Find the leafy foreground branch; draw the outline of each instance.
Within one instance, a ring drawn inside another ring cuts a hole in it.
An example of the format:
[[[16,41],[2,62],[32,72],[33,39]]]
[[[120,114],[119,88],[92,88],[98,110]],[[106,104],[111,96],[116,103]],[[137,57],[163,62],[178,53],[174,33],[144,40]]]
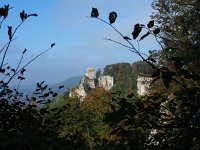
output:
[[[114,27],[113,24],[117,18],[117,13],[112,11],[109,15],[109,22],[99,18],[99,13],[97,8],[92,8],[91,17],[101,21],[111,27],[127,44],[127,45],[112,39],[105,39],[120,45],[139,56],[142,60],[150,65],[154,70],[152,77],[153,79],[151,84],[152,88],[152,91],[161,91],[159,92],[150,92],[150,94],[141,99],[141,100],[137,105],[136,103],[130,108],[126,98],[117,97],[114,101],[114,103],[119,105],[112,105],[112,112],[107,114],[109,115],[108,121],[113,129],[112,133],[121,136],[120,146],[126,149],[135,148],[138,144],[141,146],[136,149],[199,149],[199,130],[200,124],[199,119],[200,107],[200,103],[199,99],[200,95],[200,76],[195,74],[189,68],[188,64],[184,63],[180,55],[171,54],[171,50],[180,51],[181,44],[185,44],[179,42],[180,45],[173,45],[173,47],[168,47],[165,42],[166,38],[161,35],[167,34],[169,33],[161,33],[159,25],[155,25],[154,20],[149,21],[147,25],[141,24],[135,24],[132,34],[133,38],[125,36]],[[137,42],[139,46],[139,41],[144,40],[148,36],[152,35],[161,46],[161,50],[157,52],[151,53],[148,55],[144,54],[132,44],[131,39],[135,40],[139,37],[142,30],[147,30],[145,34],[141,36]],[[157,5],[160,1],[155,2],[157,7],[162,7],[162,5]],[[179,22],[178,26],[182,26],[181,22]],[[175,1],[170,3],[176,3]]]
[[[49,103],[50,99],[57,96],[57,93],[53,92],[49,87],[42,82],[37,84],[36,91],[31,95],[25,95],[19,91],[19,87],[21,82],[25,79],[25,73],[28,66],[34,61],[42,55],[46,53],[52,49],[55,45],[55,43],[51,44],[49,48],[43,51],[23,65],[22,64],[24,57],[27,52],[26,48],[22,51],[20,60],[15,67],[10,66],[9,63],[5,63],[5,61],[8,56],[8,52],[12,43],[16,38],[15,36],[19,28],[31,17],[35,17],[39,16],[36,13],[28,14],[23,10],[19,15],[21,21],[16,28],[11,27],[9,24],[7,32],[8,38],[8,42],[1,48],[0,53],[1,58],[0,63],[0,78],[1,76],[0,85],[0,149],[40,149],[49,142],[46,138],[47,134],[50,134],[50,132],[47,133],[47,128],[44,124],[44,115],[50,112],[42,105]],[[0,28],[1,30],[5,19],[9,19],[10,10],[13,8],[8,5],[0,8],[0,20],[1,18]],[[17,88],[12,89],[10,85],[13,80],[18,80]],[[38,143],[43,143],[43,144],[36,145]]]

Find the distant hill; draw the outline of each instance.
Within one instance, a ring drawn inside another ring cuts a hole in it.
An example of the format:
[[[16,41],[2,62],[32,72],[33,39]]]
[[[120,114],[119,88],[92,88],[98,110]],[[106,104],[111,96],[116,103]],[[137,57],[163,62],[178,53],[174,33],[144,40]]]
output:
[[[70,88],[72,88],[78,84],[79,84],[81,80],[83,77],[84,76],[75,76],[77,77],[72,77],[67,79],[60,83],[52,86],[50,87],[54,90],[53,91],[60,93],[62,93],[66,91]],[[59,86],[61,86],[64,85],[64,88],[60,89],[59,90]]]
[[[138,61],[131,64],[132,63],[121,62],[123,63],[118,63],[107,65],[104,68],[101,74],[99,75],[109,75],[113,77],[114,79],[114,83],[113,90],[122,90],[120,91],[127,90],[132,90],[136,91],[137,89],[137,81],[136,81],[138,76],[151,76],[153,70],[151,66],[145,62],[141,61]],[[49,85],[48,87],[52,88],[53,91],[59,93],[59,94],[63,93],[69,89],[73,88],[74,87],[79,84],[83,76],[77,76],[69,78],[62,82],[54,85]],[[32,94],[36,87],[36,83],[35,85],[25,86],[20,86],[20,91],[26,94]],[[61,86],[64,85],[64,88],[60,89],[59,90],[59,86]]]
[[[76,77],[72,77],[67,79],[60,83],[53,85],[49,85],[50,89],[51,87],[54,92],[62,93],[66,91],[70,88],[72,88],[78,84],[82,78],[82,76],[74,76]],[[25,95],[29,95],[33,93],[36,88],[36,84],[32,84],[34,85],[21,85],[19,89],[21,93],[22,91]],[[60,89],[59,90],[59,86],[62,86],[60,85],[64,85],[64,88]]]

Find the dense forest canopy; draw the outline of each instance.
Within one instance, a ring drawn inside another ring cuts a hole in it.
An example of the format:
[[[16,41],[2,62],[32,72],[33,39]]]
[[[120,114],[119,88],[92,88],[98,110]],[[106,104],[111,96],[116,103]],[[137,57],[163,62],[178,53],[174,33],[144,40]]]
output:
[[[185,66],[193,72],[191,73],[199,74],[200,72],[198,64],[200,63],[199,61],[199,57],[200,55],[198,51],[199,49],[199,42],[200,38],[199,34],[200,30],[200,12],[199,8],[200,2],[196,0],[188,1],[190,0],[155,0],[152,5],[155,10],[156,10],[152,16],[159,24],[160,30],[161,28],[161,33],[160,35],[162,40],[163,46],[167,51],[171,50],[170,51],[167,57],[178,57],[183,61]],[[167,56],[163,56],[164,58]]]
[[[120,63],[108,65],[104,68],[103,73],[103,75],[109,75],[113,77],[114,79],[114,90],[132,90],[136,91],[137,89],[137,85],[136,81],[138,76],[144,76],[149,77],[153,73],[153,69],[145,62],[141,61],[139,61],[132,64],[128,63]]]

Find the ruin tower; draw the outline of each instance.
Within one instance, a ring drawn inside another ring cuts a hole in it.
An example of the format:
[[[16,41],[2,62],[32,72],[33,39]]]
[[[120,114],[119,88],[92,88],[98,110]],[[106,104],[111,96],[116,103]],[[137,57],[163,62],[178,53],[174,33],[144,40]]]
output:
[[[137,91],[139,95],[143,95],[148,93],[149,87],[152,80],[152,78],[150,77],[146,77],[138,76],[137,81],[137,87],[138,91]]]
[[[80,101],[82,102],[87,94],[89,92],[93,89],[97,87],[99,87],[103,88],[108,91],[109,90],[113,87],[114,81],[113,77],[109,76],[101,76],[98,78],[98,82],[96,86],[94,80],[95,80],[95,76],[94,69],[95,68],[89,67],[86,72],[84,77],[82,79],[78,87],[74,90],[74,94],[73,92],[70,93],[70,97],[73,97],[73,95],[76,95],[80,97]]]
[[[85,75],[87,77],[90,79],[94,79],[95,75],[94,77],[94,68],[90,67],[89,67],[86,72]]]

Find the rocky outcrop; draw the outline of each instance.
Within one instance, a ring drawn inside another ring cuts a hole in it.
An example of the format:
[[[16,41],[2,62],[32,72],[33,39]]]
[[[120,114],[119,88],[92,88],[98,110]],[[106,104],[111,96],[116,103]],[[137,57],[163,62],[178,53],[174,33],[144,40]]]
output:
[[[75,90],[73,94],[73,92],[70,92],[70,97],[74,97],[72,96],[75,94],[81,97],[85,97],[87,95],[84,87],[84,78],[83,78],[80,83],[78,88],[76,89]]]
[[[101,87],[108,91],[109,90],[112,88],[114,82],[113,79],[114,81],[113,77],[109,76],[100,76],[98,79],[98,85],[97,83],[98,87]]]
[[[138,76],[137,81],[137,87],[138,91],[137,91],[139,95],[143,95],[148,93],[149,86],[152,80],[152,78],[150,77],[146,77]]]
[[[111,89],[114,83],[114,81],[113,77],[109,76],[100,76],[97,81],[98,81],[96,85],[95,86],[95,82],[94,69],[90,67],[91,68],[88,68],[85,74],[85,75],[81,81],[78,87],[74,91],[74,93],[71,92],[70,94],[71,98],[75,93],[79,98],[80,96],[82,101],[83,100],[87,94],[88,92],[97,87],[99,87],[103,88],[108,91],[109,90]]]

